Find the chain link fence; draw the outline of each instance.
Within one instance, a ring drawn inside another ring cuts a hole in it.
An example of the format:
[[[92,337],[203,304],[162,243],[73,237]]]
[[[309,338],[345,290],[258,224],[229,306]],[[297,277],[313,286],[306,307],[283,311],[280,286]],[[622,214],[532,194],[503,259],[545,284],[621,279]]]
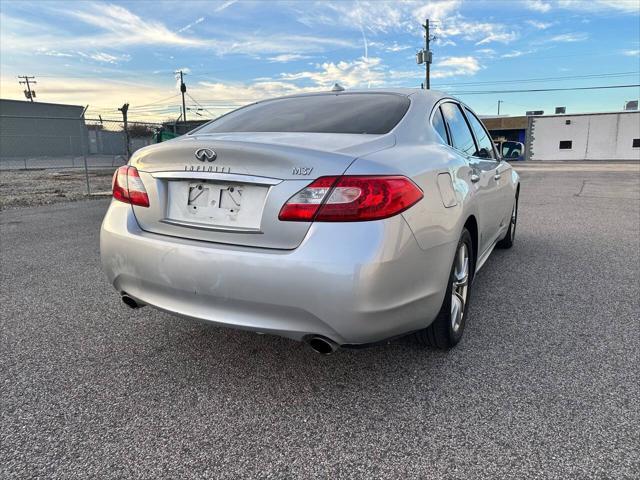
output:
[[[111,176],[116,168],[127,163],[132,153],[143,147],[182,135],[198,125],[174,123],[165,124],[142,122],[127,122],[112,120],[76,118],[65,116],[41,116],[7,115],[3,113],[0,117],[0,171],[2,175],[3,194],[26,178],[51,179],[82,180],[82,194],[106,193],[110,191]],[[16,177],[22,171],[22,177]],[[54,185],[50,189],[57,190]]]

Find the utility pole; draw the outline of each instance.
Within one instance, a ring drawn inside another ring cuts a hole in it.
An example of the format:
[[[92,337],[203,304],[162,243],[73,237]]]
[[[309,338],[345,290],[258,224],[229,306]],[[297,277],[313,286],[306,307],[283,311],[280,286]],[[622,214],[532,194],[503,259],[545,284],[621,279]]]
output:
[[[425,19],[427,20],[423,26],[425,29],[425,49],[427,58],[426,59],[426,80],[425,85],[427,90],[431,89],[430,88],[430,66],[431,62],[430,41],[430,26],[429,19]]]
[[[35,100],[33,100],[36,96],[36,91],[31,89],[31,84],[37,84],[37,83],[34,76],[28,76],[24,75],[26,76],[18,76],[19,80],[21,78],[25,80],[23,81],[19,81],[19,84],[26,84],[27,89],[24,92],[26,98],[32,102]],[[31,83],[30,82],[31,79]]]
[[[430,35],[430,20],[426,18],[425,24],[421,26],[425,29],[425,48],[417,53],[416,58],[417,63],[420,64],[425,63],[425,82],[422,87],[423,88],[430,89],[430,66],[432,62],[432,53],[430,50],[430,41],[435,39],[437,37]]]
[[[500,107],[501,103],[505,103],[502,100],[498,100],[497,105],[498,103],[497,115],[500,115]]]
[[[182,118],[185,123],[187,118],[186,115],[185,94],[187,90],[183,78],[184,72],[181,70],[174,72],[180,74],[180,89],[182,96]]]
[[[125,149],[128,161],[130,157],[130,145],[128,127],[128,110],[130,104],[126,103],[120,108],[117,109],[122,113],[124,126],[123,127],[125,138]]]

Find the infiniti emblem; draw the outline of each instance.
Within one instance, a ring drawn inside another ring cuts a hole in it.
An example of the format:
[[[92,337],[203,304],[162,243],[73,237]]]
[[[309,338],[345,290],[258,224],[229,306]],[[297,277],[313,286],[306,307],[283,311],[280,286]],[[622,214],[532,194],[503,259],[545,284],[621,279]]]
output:
[[[205,161],[212,162],[216,160],[217,156],[216,152],[208,148],[201,148],[197,150],[196,150],[194,154],[196,158],[200,161],[204,162]]]

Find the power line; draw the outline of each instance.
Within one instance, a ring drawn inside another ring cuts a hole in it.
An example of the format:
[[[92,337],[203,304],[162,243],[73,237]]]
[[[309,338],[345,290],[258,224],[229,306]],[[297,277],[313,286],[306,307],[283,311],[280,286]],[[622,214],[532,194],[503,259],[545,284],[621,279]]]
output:
[[[19,84],[26,84],[27,89],[25,90],[24,91],[25,97],[31,101],[29,102],[31,102],[35,101],[33,100],[36,96],[36,91],[31,89],[30,81],[30,79],[32,84],[37,84],[37,83],[34,76],[28,76],[24,75],[26,76],[18,76],[19,80],[21,78],[25,80],[23,81],[19,81]]]
[[[603,74],[576,75],[572,76],[552,77],[544,77],[525,79],[498,80],[494,81],[468,82],[445,83],[436,85],[439,87],[464,85],[465,86],[470,86],[490,84],[526,83],[542,81],[571,80],[578,79],[605,78],[626,76],[639,75],[640,72],[623,72]]]
[[[165,98],[155,100],[149,103],[141,105],[137,105],[131,108],[131,110],[142,108],[159,104],[161,102],[169,100],[179,96],[181,94],[174,94],[170,96]]]
[[[520,93],[550,92],[555,91],[574,91],[585,90],[606,89],[629,88],[640,87],[640,84],[631,84],[629,85],[620,85],[598,86],[563,88],[535,89],[507,90],[479,91],[467,91],[451,92],[457,95],[466,94],[464,95],[485,94],[497,94]]]
[[[187,96],[200,107],[210,115],[212,116],[216,116],[211,112],[205,107],[196,100],[189,94],[187,92]]]

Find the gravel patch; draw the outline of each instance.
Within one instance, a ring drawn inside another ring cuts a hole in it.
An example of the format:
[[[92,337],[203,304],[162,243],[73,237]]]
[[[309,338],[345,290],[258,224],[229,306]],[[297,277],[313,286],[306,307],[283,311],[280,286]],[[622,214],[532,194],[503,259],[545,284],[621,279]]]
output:
[[[84,170],[76,169],[47,169],[45,170],[10,170],[0,172],[0,210],[18,207],[30,207],[78,200],[88,198],[86,180]],[[89,181],[92,194],[101,193],[109,193],[111,189],[111,180],[115,168],[89,170]]]

